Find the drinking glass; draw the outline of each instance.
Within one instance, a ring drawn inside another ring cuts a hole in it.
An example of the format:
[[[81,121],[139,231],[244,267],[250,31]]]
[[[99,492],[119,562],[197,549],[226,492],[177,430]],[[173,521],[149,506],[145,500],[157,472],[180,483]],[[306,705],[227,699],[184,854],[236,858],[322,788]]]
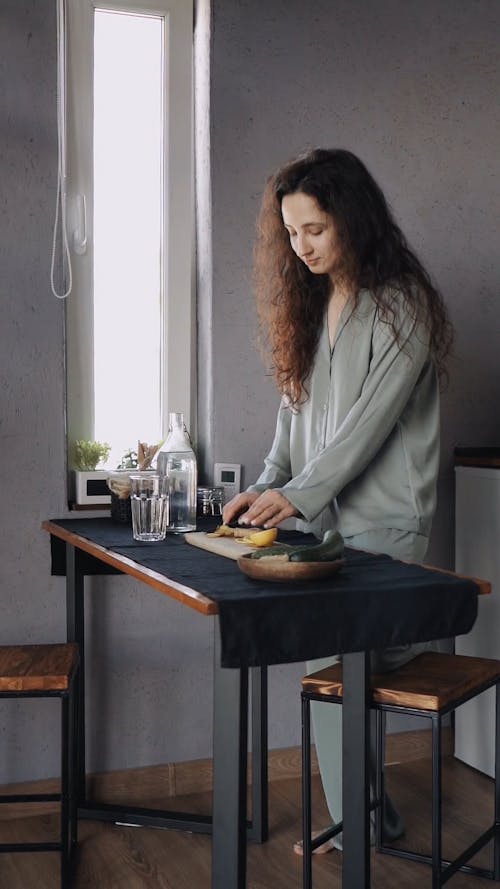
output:
[[[166,479],[157,473],[146,471],[134,473],[130,475],[131,490],[130,494],[132,514],[133,538],[139,541],[160,541],[165,539],[169,512],[169,504]]]

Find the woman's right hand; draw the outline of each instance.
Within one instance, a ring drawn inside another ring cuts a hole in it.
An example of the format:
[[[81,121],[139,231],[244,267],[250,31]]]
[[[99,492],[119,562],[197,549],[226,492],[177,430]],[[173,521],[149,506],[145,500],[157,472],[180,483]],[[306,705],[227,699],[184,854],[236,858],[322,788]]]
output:
[[[229,523],[234,520],[251,506],[256,499],[260,496],[258,492],[242,492],[233,497],[224,507],[222,517],[225,524]]]

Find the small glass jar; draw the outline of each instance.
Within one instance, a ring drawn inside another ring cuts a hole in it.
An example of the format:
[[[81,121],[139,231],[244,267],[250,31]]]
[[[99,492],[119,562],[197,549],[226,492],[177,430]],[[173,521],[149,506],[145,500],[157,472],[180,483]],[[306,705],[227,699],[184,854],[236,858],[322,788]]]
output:
[[[198,486],[197,491],[197,517],[208,516],[221,516],[224,503],[224,491],[223,487],[202,486]]]

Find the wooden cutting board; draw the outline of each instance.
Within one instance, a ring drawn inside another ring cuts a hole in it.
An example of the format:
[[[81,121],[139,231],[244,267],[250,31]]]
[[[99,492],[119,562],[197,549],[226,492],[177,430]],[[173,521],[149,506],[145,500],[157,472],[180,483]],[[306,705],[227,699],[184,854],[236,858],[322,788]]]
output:
[[[255,547],[250,546],[240,542],[233,538],[227,537],[208,537],[205,532],[189,532],[184,534],[184,539],[190,544],[225,557],[237,560],[240,556],[255,550]]]

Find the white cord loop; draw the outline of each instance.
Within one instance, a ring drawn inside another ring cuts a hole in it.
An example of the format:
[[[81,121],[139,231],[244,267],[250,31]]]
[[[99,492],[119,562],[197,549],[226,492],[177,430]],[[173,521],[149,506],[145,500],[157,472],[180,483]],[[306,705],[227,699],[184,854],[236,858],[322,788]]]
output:
[[[58,0],[57,7],[57,112],[58,148],[57,194],[52,246],[51,267],[51,273],[50,277],[52,293],[59,299],[65,299],[72,291],[72,268],[67,233],[66,202],[66,37],[65,0]],[[66,282],[66,289],[62,294],[57,291],[55,281],[56,252],[58,240],[60,222],[61,266],[62,279]]]

